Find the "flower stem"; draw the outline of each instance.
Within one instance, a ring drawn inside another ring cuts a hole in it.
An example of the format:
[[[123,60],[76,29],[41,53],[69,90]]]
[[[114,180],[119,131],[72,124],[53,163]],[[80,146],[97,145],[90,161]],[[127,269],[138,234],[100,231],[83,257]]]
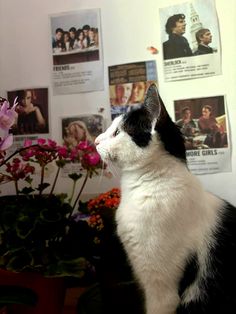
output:
[[[15,185],[16,195],[20,195],[19,194],[18,181],[16,180],[14,181]]]
[[[87,171],[86,175],[80,190],[74,203],[72,207],[73,211],[81,195],[87,181],[89,176],[89,171]]]
[[[60,169],[62,168],[58,167],[54,180],[51,190],[49,195],[52,195],[55,188],[56,184],[60,171]]]
[[[42,195],[43,187],[44,176],[45,170],[45,165],[42,165],[41,168],[41,175],[40,188],[39,195]]]
[[[71,205],[72,199],[74,195],[75,191],[75,187],[76,187],[77,180],[73,180],[73,183],[71,195],[68,201],[69,201],[70,206]]]

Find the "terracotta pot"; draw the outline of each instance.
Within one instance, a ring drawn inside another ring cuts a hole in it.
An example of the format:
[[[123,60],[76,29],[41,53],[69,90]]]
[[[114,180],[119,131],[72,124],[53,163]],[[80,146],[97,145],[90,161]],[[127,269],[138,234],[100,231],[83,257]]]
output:
[[[38,297],[38,301],[36,307],[31,307],[23,305],[15,305],[11,307],[11,313],[14,314],[61,314],[63,309],[64,302],[65,292],[64,278],[46,278],[39,274],[35,273],[16,273],[0,269],[0,285],[15,285],[24,287],[32,289],[36,293]]]
[[[0,314],[7,314],[8,312],[6,307],[5,306],[0,309]]]

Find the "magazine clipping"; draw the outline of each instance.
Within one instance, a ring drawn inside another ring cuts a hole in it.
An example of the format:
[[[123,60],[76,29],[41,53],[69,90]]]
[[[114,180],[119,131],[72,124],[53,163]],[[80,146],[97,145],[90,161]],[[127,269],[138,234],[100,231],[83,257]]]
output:
[[[150,84],[154,82],[157,83],[157,78],[156,61],[146,61],[144,62],[140,62],[109,66],[108,70],[109,74],[109,90],[110,98],[111,114],[112,120],[116,117],[123,113],[129,112],[131,110],[136,106],[143,102],[146,91]]]
[[[17,97],[18,104],[16,108],[17,116],[13,125],[11,131],[14,137],[13,145],[11,147],[8,152],[9,154],[14,152],[18,148],[23,146],[26,139],[34,141],[40,138],[44,138],[45,139],[49,138],[49,127],[50,129],[49,120],[48,91],[48,88],[27,88],[25,89],[15,90],[7,92],[7,97],[11,105]]]
[[[214,96],[210,97],[178,100],[174,101],[175,117],[176,124],[180,127],[185,140],[185,144],[188,167],[193,174],[207,174],[225,172],[231,172],[231,160],[230,139],[228,119],[226,111],[225,98],[224,96]]]
[[[221,63],[221,45],[218,19],[214,0],[195,0],[164,8],[160,8],[159,12],[160,16],[161,41],[162,45],[163,57],[164,77],[166,82],[185,80],[207,77],[222,74]]]
[[[104,119],[102,115],[96,114],[88,114],[84,115],[80,115],[68,117],[64,117],[61,119],[62,133],[62,139],[63,145],[67,146],[68,148],[72,149],[78,145],[82,141],[88,141],[94,143],[96,137],[104,131]],[[63,167],[62,172],[62,177],[68,177],[68,174],[76,172],[77,173],[81,167],[79,163],[69,163]]]
[[[53,63],[52,78],[54,95],[67,94],[102,90],[104,89],[103,70],[103,60],[101,40],[100,11],[99,9],[88,9],[84,10],[81,10],[53,15],[50,16],[51,26],[51,34],[52,38],[51,43],[51,48]]]

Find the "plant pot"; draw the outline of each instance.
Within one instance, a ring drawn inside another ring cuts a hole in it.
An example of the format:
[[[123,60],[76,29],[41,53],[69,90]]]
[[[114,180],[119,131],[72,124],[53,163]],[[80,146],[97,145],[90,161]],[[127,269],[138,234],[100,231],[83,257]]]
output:
[[[7,307],[5,306],[3,307],[1,307],[0,310],[0,314],[7,314],[8,312],[7,311]]]
[[[11,313],[14,314],[61,314],[63,309],[64,302],[65,292],[64,278],[47,278],[37,273],[16,273],[0,269],[0,285],[9,285],[20,286],[32,289],[36,293],[38,297],[38,301],[35,307],[32,307],[18,304],[11,306]]]

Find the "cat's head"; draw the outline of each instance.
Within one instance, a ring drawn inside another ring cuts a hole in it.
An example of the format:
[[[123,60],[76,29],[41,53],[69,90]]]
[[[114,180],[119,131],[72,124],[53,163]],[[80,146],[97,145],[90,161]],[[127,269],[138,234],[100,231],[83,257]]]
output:
[[[120,168],[137,164],[142,164],[142,162],[149,162],[153,159],[157,160],[162,157],[168,156],[172,156],[186,163],[184,140],[180,130],[171,119],[167,112],[158,92],[156,85],[152,84],[148,89],[143,104],[136,107],[131,111],[114,119],[110,127],[96,138],[95,142],[98,151],[104,161],[109,161],[116,162]]]

